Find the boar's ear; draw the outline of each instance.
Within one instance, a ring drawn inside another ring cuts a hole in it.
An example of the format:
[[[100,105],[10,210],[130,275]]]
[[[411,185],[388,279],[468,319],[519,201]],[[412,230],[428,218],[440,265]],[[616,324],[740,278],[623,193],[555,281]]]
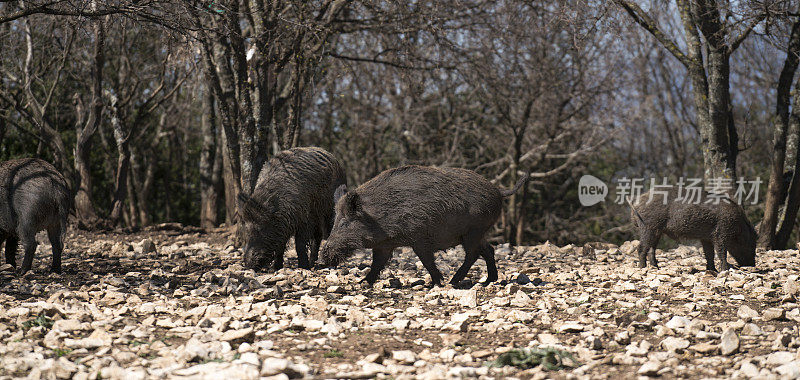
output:
[[[349,213],[354,214],[360,213],[362,209],[361,201],[360,198],[356,192],[352,192],[347,194],[345,198],[346,205],[346,209]]]
[[[341,184],[343,185],[338,186],[334,193],[333,200],[334,200],[334,204],[337,204],[340,199],[346,194],[347,194],[347,188],[346,184]]]
[[[251,197],[244,194],[240,193],[238,197],[238,208],[240,213],[244,220],[253,221],[258,221],[263,219],[266,215],[266,211],[264,207],[259,203]]]

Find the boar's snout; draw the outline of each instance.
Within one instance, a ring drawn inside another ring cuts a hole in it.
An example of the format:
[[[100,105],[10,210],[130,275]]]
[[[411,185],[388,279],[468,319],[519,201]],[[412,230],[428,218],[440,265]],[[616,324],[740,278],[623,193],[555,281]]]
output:
[[[737,249],[731,250],[733,256],[737,263],[741,266],[756,266],[756,253],[755,246],[749,247],[741,247]]]
[[[333,254],[333,250],[326,245],[320,252],[321,261],[322,261],[321,268],[333,268],[335,267],[340,263],[335,254]]]
[[[245,244],[243,251],[243,256],[245,267],[252,269],[257,270],[268,267],[272,260],[269,255],[265,250],[261,250],[257,248],[250,244]]]

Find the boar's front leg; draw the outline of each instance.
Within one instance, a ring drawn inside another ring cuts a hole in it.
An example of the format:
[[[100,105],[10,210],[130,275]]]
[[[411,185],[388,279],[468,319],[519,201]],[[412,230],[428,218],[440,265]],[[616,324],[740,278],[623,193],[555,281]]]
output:
[[[305,269],[311,269],[308,256],[307,254],[309,238],[306,231],[301,231],[296,234],[295,239],[295,245],[298,261],[298,267]]]
[[[363,281],[365,281],[371,286],[376,282],[381,272],[391,258],[392,256],[393,247],[388,248],[384,247],[376,247],[372,249],[373,252],[372,263],[369,271],[366,275]]]
[[[706,270],[709,271],[716,272],[716,269],[714,261],[715,253],[714,246],[712,242],[708,240],[702,240],[701,242],[705,259],[706,259]]]
[[[655,255],[656,247],[660,238],[660,236],[654,232],[646,230],[641,235],[641,240],[638,248],[639,262],[639,267],[644,269],[647,265],[647,261],[649,260],[651,266],[658,268],[657,261]]]
[[[322,217],[320,221],[314,233],[311,247],[310,256],[311,265],[314,266],[318,261],[318,254],[322,239],[326,236],[327,224]]]
[[[725,271],[731,269],[727,261],[727,249],[725,244],[720,242],[716,242],[714,247],[716,255],[720,262],[720,271]]]
[[[9,235],[3,235],[5,236],[0,236],[0,238],[5,238],[5,253],[6,263],[16,268],[16,254],[18,247],[19,243],[18,239]]]

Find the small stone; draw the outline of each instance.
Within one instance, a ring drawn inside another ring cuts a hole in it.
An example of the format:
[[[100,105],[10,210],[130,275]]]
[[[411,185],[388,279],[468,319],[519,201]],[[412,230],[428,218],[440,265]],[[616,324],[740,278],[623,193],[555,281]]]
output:
[[[626,331],[622,331],[617,333],[614,337],[614,341],[621,345],[626,345],[630,343],[630,336],[628,332]]]
[[[794,361],[787,363],[775,368],[775,371],[780,374],[783,378],[787,378],[794,379],[800,378],[800,361]]]
[[[530,278],[525,274],[523,274],[525,273],[521,274],[513,281],[516,283],[520,285],[525,285],[531,282]]]
[[[144,239],[140,242],[141,250],[142,254],[154,253],[157,251],[156,246],[152,240],[148,239]]]
[[[746,305],[741,305],[737,312],[737,316],[743,320],[745,321],[749,321],[759,316],[758,312]]]
[[[565,322],[561,324],[559,328],[559,332],[566,333],[568,333],[581,332],[585,330],[585,326],[575,321],[565,321]]]
[[[690,325],[691,321],[687,318],[682,316],[674,316],[664,325],[667,327],[673,330],[680,328],[684,328]]]
[[[523,290],[518,290],[515,295],[511,302],[511,306],[516,307],[530,307],[532,304],[532,300]]]
[[[637,373],[643,376],[656,376],[661,368],[661,364],[656,361],[648,361],[640,367]]]
[[[82,328],[81,322],[76,319],[64,319],[55,321],[51,329],[64,332],[70,332],[75,331],[83,329]]]
[[[397,318],[392,321],[392,325],[396,330],[400,331],[404,331],[409,326],[410,320],[406,319],[403,319]]]
[[[740,371],[746,376],[749,378],[753,378],[758,376],[759,374],[759,368],[753,364],[753,363],[748,360],[744,361],[743,361],[740,367]]]
[[[763,334],[763,332],[758,326],[758,325],[751,323],[747,323],[742,329],[742,335],[754,336],[758,336]]]
[[[702,354],[709,354],[715,352],[718,348],[718,346],[707,342],[703,342],[688,347],[690,351],[691,350]]]
[[[383,362],[384,355],[381,353],[373,353],[366,356],[365,356],[363,360],[368,363],[377,363],[379,364]]]
[[[232,344],[239,344],[244,342],[253,343],[255,336],[254,330],[251,326],[251,328],[247,328],[238,330],[229,330],[224,333],[220,338],[221,342],[222,341],[228,342]]]
[[[781,308],[768,308],[762,313],[762,317],[764,321],[780,320],[784,320],[786,315],[785,309]]]
[[[723,355],[730,355],[738,351],[740,342],[739,338],[734,330],[728,327],[723,333],[721,337],[720,350]]]
[[[673,337],[669,337],[664,339],[661,343],[661,347],[666,350],[672,352],[678,352],[682,351],[690,346],[690,342],[685,339]]]
[[[402,350],[398,351],[392,351],[392,359],[405,364],[413,364],[416,360],[416,355],[413,351],[407,350]]]
[[[786,351],[780,351],[769,354],[766,361],[767,365],[773,366],[777,366],[786,364],[793,361],[795,359],[795,355],[793,353]]]
[[[591,337],[587,338],[587,342],[589,349],[594,350],[602,350],[603,346],[602,342],[600,338],[595,336],[589,336]]]

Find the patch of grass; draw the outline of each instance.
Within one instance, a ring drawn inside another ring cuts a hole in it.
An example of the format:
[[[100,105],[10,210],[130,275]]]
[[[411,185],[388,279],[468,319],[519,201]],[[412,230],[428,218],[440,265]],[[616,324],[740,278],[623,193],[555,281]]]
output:
[[[30,320],[23,323],[22,326],[26,330],[36,326],[41,326],[47,329],[51,328],[54,322],[47,316],[42,314],[33,319]]]
[[[324,353],[323,356],[326,358],[339,358],[343,357],[343,353],[336,349],[333,349],[329,351]]]
[[[56,357],[60,357],[65,356],[71,353],[72,351],[72,349],[65,349],[57,348],[53,350],[53,351],[56,356]]]
[[[131,347],[135,347],[146,344],[148,343],[146,342],[136,340],[134,340],[129,343],[129,344]]]
[[[558,370],[577,367],[579,364],[572,354],[568,352],[549,347],[530,348],[515,349],[499,355],[495,361],[487,363],[491,367],[495,367],[512,366],[524,369],[528,369],[540,365],[546,370]]]

